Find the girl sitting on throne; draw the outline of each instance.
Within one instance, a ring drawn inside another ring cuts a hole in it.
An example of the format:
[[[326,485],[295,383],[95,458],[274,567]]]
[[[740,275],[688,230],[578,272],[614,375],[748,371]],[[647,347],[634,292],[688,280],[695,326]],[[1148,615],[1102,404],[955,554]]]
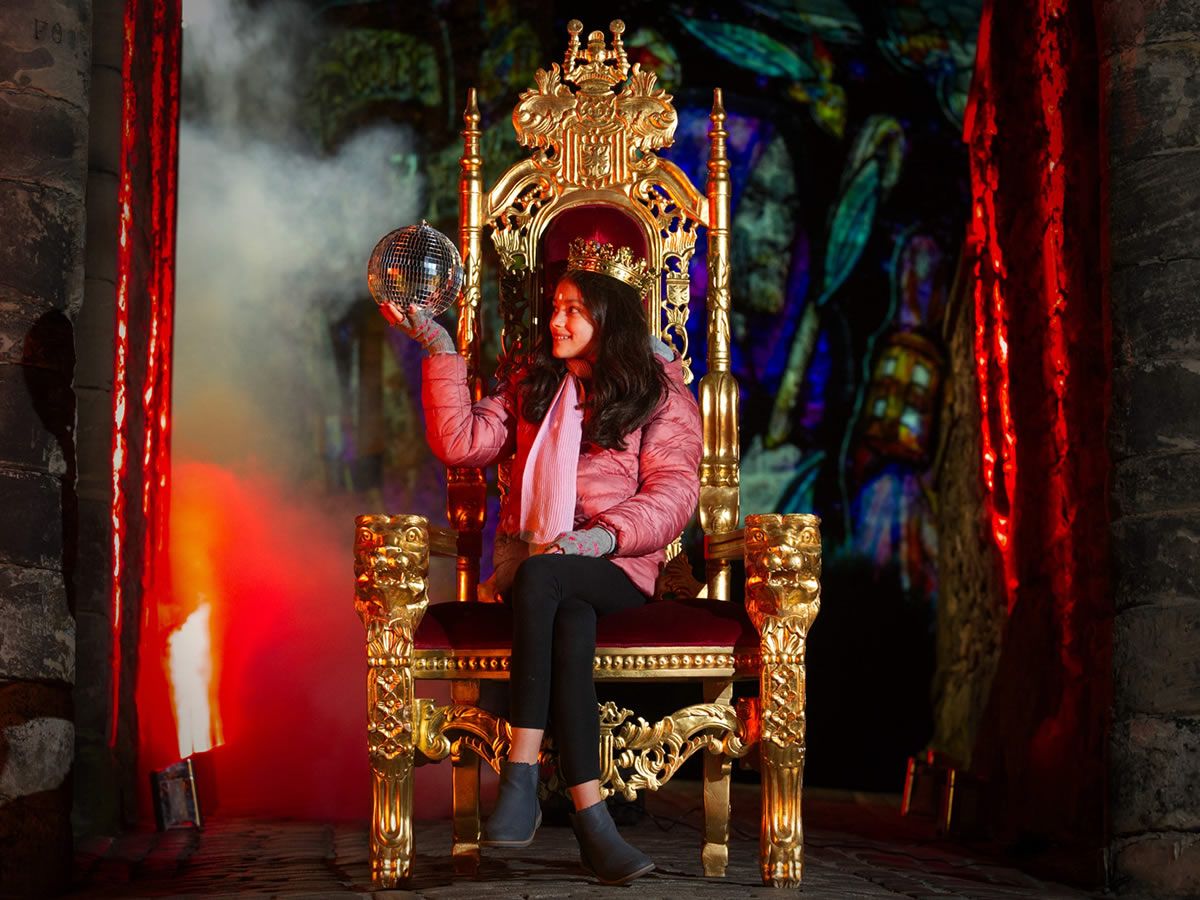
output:
[[[387,320],[424,346],[423,393],[427,438],[435,455],[448,466],[483,467],[513,456],[512,478],[502,503],[497,531],[494,575],[479,587],[484,599],[502,598],[513,606],[513,630],[510,674],[512,746],[501,768],[498,798],[480,844],[492,847],[525,847],[531,843],[542,818],[537,796],[539,750],[548,720],[553,725],[561,772],[575,809],[571,818],[584,868],[604,884],[624,884],[654,869],[653,861],[621,838],[600,794],[598,702],[593,677],[597,617],[647,603],[665,559],[665,549],[681,532],[697,504],[702,443],[698,405],[684,385],[682,363],[663,341],[650,336],[644,299],[656,275],[628,249],[579,238],[570,244],[566,272],[554,289],[551,313],[527,364],[485,398],[472,404],[465,363],[447,332],[419,307],[380,307]]]

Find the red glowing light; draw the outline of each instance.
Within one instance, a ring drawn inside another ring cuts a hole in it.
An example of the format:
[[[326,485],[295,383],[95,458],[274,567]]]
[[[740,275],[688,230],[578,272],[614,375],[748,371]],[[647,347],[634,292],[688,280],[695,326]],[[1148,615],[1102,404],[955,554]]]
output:
[[[128,499],[140,492],[140,514],[144,533],[141,581],[144,609],[152,608],[154,595],[167,589],[162,562],[165,551],[168,509],[171,360],[173,323],[174,232],[177,149],[180,12],[178,2],[156,2],[149,6],[139,0],[128,0],[124,18],[122,128],[118,203],[120,212],[117,263],[112,476],[112,637],[113,671],[109,743],[115,746],[120,712],[122,613],[131,521]],[[147,330],[136,347],[130,324],[132,306],[147,310]],[[146,263],[134,271],[134,234],[147,235]],[[141,419],[135,422],[129,402],[140,375]],[[141,442],[140,470],[130,472],[130,452]],[[149,89],[148,105],[138,89]],[[140,478],[140,488],[129,483],[130,477]]]
[[[1069,374],[1069,355],[1063,321],[1067,315],[1069,265],[1064,240],[1064,221],[1067,199],[1063,106],[1067,87],[1068,60],[1061,27],[1067,9],[1064,0],[1044,0],[1039,10],[1040,19],[1037,55],[1040,96],[1048,163],[1041,172],[1040,220],[1046,224],[1042,242],[1042,299],[1046,322],[1045,375],[1054,396],[1050,434],[1055,450],[1048,474],[1048,494],[1045,505],[1053,564],[1050,570],[1056,613],[1064,624],[1063,635],[1071,634],[1069,619],[1076,602],[1075,592],[1077,556],[1075,550],[1077,499],[1073,471],[1069,466],[1072,440],[1068,423],[1066,387]],[[1064,640],[1062,659],[1067,670],[1079,673],[1086,667],[1077,641]]]
[[[132,89],[134,56],[137,48],[135,39],[137,3],[132,0],[125,7],[122,77],[126,89],[123,96],[119,187],[118,191],[119,223],[117,257],[116,312],[113,393],[112,508],[112,611],[111,622],[112,656],[111,714],[109,726],[109,746],[115,746],[117,740],[122,660],[121,647],[124,563],[124,543],[127,530],[124,487],[127,468],[127,408],[129,337],[129,290],[132,273],[132,171],[134,160],[137,107],[136,92]]]
[[[1038,167],[1037,220],[1043,226],[1035,252],[1040,255],[1040,327],[1046,345],[1031,349],[1053,396],[1049,438],[1054,446],[1044,502],[1021,504],[1018,493],[1017,431],[1011,406],[1006,270],[996,206],[996,194],[1000,187],[995,99],[990,56],[993,4],[985,4],[980,30],[975,80],[964,133],[969,145],[973,210],[968,239],[975,257],[976,371],[982,417],[981,446],[985,496],[993,535],[1002,559],[1008,604],[1011,609],[1019,582],[1012,529],[1019,526],[1015,513],[1018,508],[1026,515],[1048,516],[1049,549],[1055,554],[1053,592],[1060,602],[1070,604],[1074,578],[1074,526],[1076,503],[1067,461],[1072,445],[1066,412],[1070,354],[1065,333],[1068,293],[1065,281],[1068,268],[1064,238],[1067,166],[1062,105],[1067,86],[1067,60],[1062,37],[1066,0],[1040,0],[1036,12],[1037,103],[1033,104],[1044,134],[1045,164]]]
[[[346,559],[350,544],[345,523],[353,511],[349,503],[326,495],[306,501],[295,489],[266,476],[176,456],[172,478],[170,571],[173,591],[161,600],[155,629],[143,635],[140,655],[168,690],[143,734],[142,768],[152,768],[213,744],[208,763],[212,782],[219,786],[221,814],[299,816],[341,820],[363,818],[369,811],[370,777],[362,742],[366,729],[366,704],[361,701],[364,677],[363,630],[346,597]],[[444,810],[441,784],[417,782],[416,791],[423,809]],[[302,735],[320,735],[319,749],[298,747]]]
[[[963,132],[970,148],[970,171],[974,213],[969,225],[968,241],[975,260],[973,293],[975,317],[974,350],[981,416],[981,458],[985,497],[993,537],[1000,554],[1009,610],[1015,599],[1018,577],[1011,539],[1012,521],[1011,508],[1017,491],[1016,436],[1010,404],[1008,318],[1004,288],[1006,269],[998,234],[995,201],[1000,179],[993,148],[998,135],[990,74],[989,45],[992,5],[985,4],[980,30],[976,66],[976,82],[973,87]],[[997,479],[997,462],[1001,478]]]

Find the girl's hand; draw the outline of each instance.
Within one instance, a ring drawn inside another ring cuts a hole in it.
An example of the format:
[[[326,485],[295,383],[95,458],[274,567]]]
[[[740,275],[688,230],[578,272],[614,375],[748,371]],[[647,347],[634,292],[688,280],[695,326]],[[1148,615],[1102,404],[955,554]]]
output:
[[[402,309],[392,304],[382,304],[379,308],[386,321],[415,340],[431,355],[438,353],[455,353],[454,342],[447,331],[422,307],[410,305]]]
[[[501,593],[495,589],[495,574],[485,581],[479,583],[477,587],[477,598],[479,602],[488,603],[498,603],[502,601]]]
[[[613,552],[616,548],[615,537],[604,528],[597,527],[589,529],[567,532],[546,548],[544,552],[550,554],[577,555],[591,557],[603,557]]]

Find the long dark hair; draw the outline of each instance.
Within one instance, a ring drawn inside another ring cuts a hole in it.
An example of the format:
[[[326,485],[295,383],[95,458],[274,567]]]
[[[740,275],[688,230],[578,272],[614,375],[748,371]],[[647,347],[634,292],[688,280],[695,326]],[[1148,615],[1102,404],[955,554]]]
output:
[[[564,277],[578,288],[588,315],[594,326],[598,354],[593,366],[590,390],[585,396],[583,443],[606,449],[625,449],[624,438],[647,422],[669,388],[667,379],[650,346],[646,310],[636,290],[618,279],[600,273],[573,271]],[[531,356],[529,368],[520,385],[524,417],[531,423],[542,422],[566,371],[565,361],[553,357],[547,321]]]

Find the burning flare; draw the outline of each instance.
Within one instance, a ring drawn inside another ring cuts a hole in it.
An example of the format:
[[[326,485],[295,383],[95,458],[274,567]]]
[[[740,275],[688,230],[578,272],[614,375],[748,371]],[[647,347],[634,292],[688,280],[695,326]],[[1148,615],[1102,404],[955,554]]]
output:
[[[215,715],[211,629],[211,605],[203,599],[198,607],[168,639],[168,650],[172,705],[175,712],[180,758],[209,750],[223,742],[219,715]]]

